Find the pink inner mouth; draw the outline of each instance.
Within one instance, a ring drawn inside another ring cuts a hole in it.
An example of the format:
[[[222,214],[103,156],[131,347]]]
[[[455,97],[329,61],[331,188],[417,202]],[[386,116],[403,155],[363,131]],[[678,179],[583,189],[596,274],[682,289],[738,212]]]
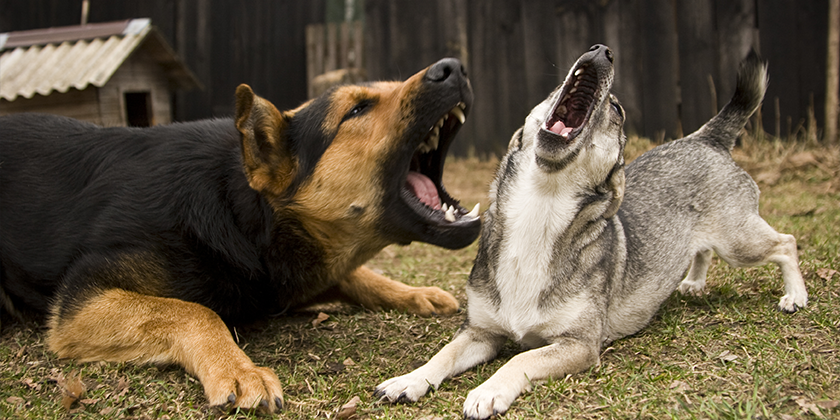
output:
[[[426,176],[418,172],[410,171],[406,179],[406,183],[410,189],[419,200],[432,209],[439,210],[441,207],[441,203],[434,183]]]
[[[562,122],[564,121],[557,121],[551,128],[550,126],[550,131],[551,131],[559,135],[566,135],[572,131],[574,127],[566,127],[566,125]]]

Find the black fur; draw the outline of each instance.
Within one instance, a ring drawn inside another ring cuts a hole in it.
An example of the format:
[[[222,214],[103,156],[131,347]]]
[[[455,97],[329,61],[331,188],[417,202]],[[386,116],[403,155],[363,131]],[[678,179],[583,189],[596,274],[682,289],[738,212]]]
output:
[[[0,118],[0,285],[17,310],[45,313],[59,288],[63,290],[59,311],[72,311],[93,291],[117,287],[132,291],[195,302],[210,308],[227,321],[247,321],[278,312],[315,296],[327,287],[321,251],[295,219],[273,212],[266,201],[248,185],[242,162],[239,135],[232,120],[222,119],[155,127],[150,129],[102,128],[62,117],[23,114]],[[330,137],[317,130],[294,130],[311,124],[293,122],[294,148],[304,172],[310,172],[330,142]],[[120,270],[141,270],[149,276],[120,276]],[[169,276],[164,282],[156,275]],[[296,118],[308,118],[306,112]]]

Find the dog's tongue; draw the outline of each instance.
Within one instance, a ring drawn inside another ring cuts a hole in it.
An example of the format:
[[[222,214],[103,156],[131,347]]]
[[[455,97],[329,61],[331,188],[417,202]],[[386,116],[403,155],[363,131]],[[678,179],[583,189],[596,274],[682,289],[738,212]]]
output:
[[[437,189],[431,180],[421,173],[410,171],[407,176],[406,183],[419,200],[428,206],[438,211],[441,207],[440,199],[437,193]]]
[[[570,133],[573,129],[574,128],[568,127],[567,128],[563,122],[558,120],[549,130],[559,135],[564,135]]]

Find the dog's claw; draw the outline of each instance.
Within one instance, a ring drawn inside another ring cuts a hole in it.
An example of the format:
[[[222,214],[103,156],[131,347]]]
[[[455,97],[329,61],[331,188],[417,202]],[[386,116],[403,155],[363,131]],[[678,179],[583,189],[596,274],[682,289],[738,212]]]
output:
[[[278,397],[275,397],[275,404],[277,408],[277,410],[281,410],[285,407],[284,406],[282,399]]]
[[[231,393],[227,398],[228,402],[232,404],[235,404],[236,400],[236,396],[235,393]]]

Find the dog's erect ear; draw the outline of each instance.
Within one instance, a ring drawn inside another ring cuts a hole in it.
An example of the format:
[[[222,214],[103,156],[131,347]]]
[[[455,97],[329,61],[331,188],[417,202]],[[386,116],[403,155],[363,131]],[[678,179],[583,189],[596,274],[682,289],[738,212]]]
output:
[[[291,153],[287,136],[290,117],[280,112],[268,101],[256,95],[248,85],[242,84],[236,89],[236,107],[235,122],[237,130],[241,133],[241,141],[244,167],[251,187],[257,191],[277,197],[290,185],[297,169],[297,163]]]
[[[606,181],[605,186],[613,196],[609,206],[603,216],[606,219],[613,217],[617,212],[623,200],[625,189],[625,180],[624,161],[623,158],[612,169]]]

